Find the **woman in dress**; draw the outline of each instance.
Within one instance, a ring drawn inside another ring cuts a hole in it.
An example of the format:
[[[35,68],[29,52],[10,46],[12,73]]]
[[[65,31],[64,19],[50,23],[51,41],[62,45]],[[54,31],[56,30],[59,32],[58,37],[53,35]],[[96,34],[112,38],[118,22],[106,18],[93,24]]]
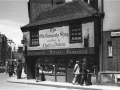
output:
[[[38,59],[35,65],[35,77],[37,83],[39,79],[39,70],[41,67],[39,63],[39,61]]]

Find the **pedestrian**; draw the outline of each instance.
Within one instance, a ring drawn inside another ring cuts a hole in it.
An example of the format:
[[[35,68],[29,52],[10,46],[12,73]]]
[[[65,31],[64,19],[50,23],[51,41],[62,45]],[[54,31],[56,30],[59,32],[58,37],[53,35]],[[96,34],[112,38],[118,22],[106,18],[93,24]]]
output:
[[[79,82],[78,79],[79,81],[80,70],[79,61],[76,61],[76,63],[74,67],[73,74],[74,72],[74,77],[72,83],[76,85],[80,83]]]
[[[35,79],[37,83],[39,79],[39,69],[41,69],[41,67],[39,61],[40,60],[37,60],[35,66]]]
[[[9,61],[8,65],[8,69],[9,77],[13,76],[12,75],[12,68],[11,61]]]
[[[6,73],[8,73],[8,62],[7,60],[5,64],[6,68]]]
[[[87,59],[85,58],[83,59],[82,68],[82,75],[80,85],[83,85],[85,82],[85,85],[88,85],[87,78],[89,70],[87,68]]]
[[[15,67],[14,62],[12,60],[11,65],[12,70],[11,74],[13,77],[13,73],[15,75],[14,69]]]
[[[18,60],[17,71],[17,79],[21,79],[22,69],[22,60]]]

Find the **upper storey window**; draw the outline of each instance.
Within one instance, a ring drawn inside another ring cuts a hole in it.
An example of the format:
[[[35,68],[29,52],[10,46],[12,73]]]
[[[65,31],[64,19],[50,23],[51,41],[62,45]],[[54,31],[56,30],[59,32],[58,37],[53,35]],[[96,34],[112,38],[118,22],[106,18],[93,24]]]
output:
[[[108,57],[112,57],[113,56],[112,51],[112,41],[108,41]]]
[[[73,23],[75,24],[70,24],[70,30],[69,28],[70,32],[70,43],[81,43],[82,41],[82,28],[81,23]]]
[[[31,46],[38,46],[39,44],[39,34],[37,29],[33,30],[33,28],[30,32],[30,42]]]

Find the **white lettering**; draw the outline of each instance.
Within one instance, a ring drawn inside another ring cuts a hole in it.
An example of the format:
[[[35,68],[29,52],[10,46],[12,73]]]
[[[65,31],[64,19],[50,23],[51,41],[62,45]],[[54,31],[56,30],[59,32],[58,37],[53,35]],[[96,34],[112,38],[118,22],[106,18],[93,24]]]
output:
[[[66,46],[66,43],[56,42],[52,43],[54,44],[50,43],[46,44],[45,42],[43,45],[43,47],[48,47],[46,48],[51,47],[57,47],[62,46]]]
[[[42,38],[51,38],[55,37],[59,38],[59,34],[57,33],[51,34],[45,33],[47,34],[40,34],[39,38],[41,39]]]
[[[60,37],[61,35],[64,39],[64,37],[68,37],[69,35],[69,33],[64,33],[62,30],[60,33]]]

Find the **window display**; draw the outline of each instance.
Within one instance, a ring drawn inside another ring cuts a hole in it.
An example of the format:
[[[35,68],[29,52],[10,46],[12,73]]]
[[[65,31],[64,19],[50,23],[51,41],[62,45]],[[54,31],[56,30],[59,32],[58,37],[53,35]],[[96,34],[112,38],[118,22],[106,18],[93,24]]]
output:
[[[65,65],[66,67],[64,59],[58,59],[54,57],[43,57],[41,58],[40,59],[40,63],[43,68],[43,72],[46,73],[56,73],[54,72],[58,73],[56,74],[65,73]]]
[[[58,59],[57,62],[57,73],[65,73],[65,68],[66,64],[65,66],[65,60],[63,59]]]

